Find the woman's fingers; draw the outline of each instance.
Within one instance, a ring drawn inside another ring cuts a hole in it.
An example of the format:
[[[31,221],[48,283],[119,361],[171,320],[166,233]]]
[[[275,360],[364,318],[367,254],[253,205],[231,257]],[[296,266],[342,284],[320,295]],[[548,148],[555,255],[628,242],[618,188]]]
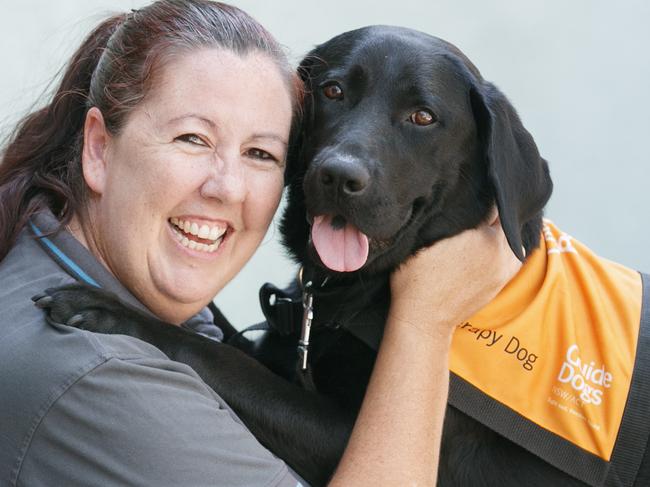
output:
[[[396,270],[391,277],[391,283],[393,306],[413,315],[452,327],[476,312],[494,298],[521,267],[521,263],[512,252],[500,224],[496,209],[484,224],[450,238],[442,240],[420,251]]]

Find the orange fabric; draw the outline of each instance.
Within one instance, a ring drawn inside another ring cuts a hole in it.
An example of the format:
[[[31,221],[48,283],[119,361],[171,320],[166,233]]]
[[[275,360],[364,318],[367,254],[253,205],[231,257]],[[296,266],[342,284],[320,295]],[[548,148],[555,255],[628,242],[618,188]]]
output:
[[[485,393],[537,424],[609,462],[618,432],[626,402],[634,364],[641,311],[642,285],[639,273],[618,264],[599,258],[585,246],[560,231],[550,221],[545,221],[541,246],[532,253],[518,274],[490,304],[457,329],[453,341],[450,365],[452,371]]]

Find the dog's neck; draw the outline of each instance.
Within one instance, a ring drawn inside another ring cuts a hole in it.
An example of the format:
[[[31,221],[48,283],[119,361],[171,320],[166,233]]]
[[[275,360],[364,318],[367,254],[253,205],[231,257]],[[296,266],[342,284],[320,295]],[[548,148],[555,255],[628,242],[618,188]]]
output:
[[[305,274],[303,278],[310,279],[315,284],[312,288],[314,300],[314,326],[333,329],[343,329],[356,336],[374,350],[378,349],[387,317],[390,304],[390,271],[386,270],[373,274],[361,272],[331,275],[326,279],[328,275],[321,267],[312,262],[306,251],[309,231],[303,220],[304,232],[296,232],[295,226],[283,225],[285,244],[292,252],[298,261],[302,261]],[[526,256],[539,246],[542,223],[542,210],[531,219],[523,224],[521,230],[522,240]],[[423,241],[417,244],[418,248],[451,235],[446,234],[426,235]],[[301,288],[297,285],[291,294],[299,294]],[[462,228],[451,232],[452,236],[462,230]],[[435,228],[445,225],[431,225]]]
[[[335,329],[342,329],[354,335],[376,351],[381,339],[390,304],[390,296],[389,273],[382,273],[369,276],[361,273],[348,276],[332,276],[327,279],[322,271],[308,262],[305,266],[305,275],[309,276],[313,283],[309,291],[313,293],[314,305],[314,326]]]

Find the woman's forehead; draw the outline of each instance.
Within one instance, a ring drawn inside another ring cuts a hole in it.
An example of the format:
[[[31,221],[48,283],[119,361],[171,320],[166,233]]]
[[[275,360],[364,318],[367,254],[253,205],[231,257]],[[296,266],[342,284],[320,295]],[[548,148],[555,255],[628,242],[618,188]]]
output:
[[[204,48],[197,50],[180,53],[168,58],[157,71],[152,83],[151,94],[155,99],[156,95],[167,97],[189,97],[194,96],[205,100],[212,96],[235,95],[254,88],[247,96],[264,95],[264,90],[258,89],[267,87],[274,90],[276,96],[283,94],[290,98],[290,91],[276,63],[268,56],[259,52],[252,52],[242,55],[221,48]]]
[[[218,124],[221,118],[229,116],[238,111],[242,117],[267,121],[291,117],[291,92],[277,64],[267,55],[257,52],[240,55],[228,50],[211,48],[206,48],[175,55],[166,61],[157,72],[151,89],[143,102],[147,111],[160,122],[165,123],[181,120],[191,114],[194,118],[209,124]]]

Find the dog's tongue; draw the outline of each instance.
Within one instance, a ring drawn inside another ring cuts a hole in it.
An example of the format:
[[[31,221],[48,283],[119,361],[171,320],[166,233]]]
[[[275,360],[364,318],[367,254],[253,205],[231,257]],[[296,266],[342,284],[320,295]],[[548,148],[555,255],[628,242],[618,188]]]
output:
[[[336,229],[332,226],[332,216],[320,216],[314,217],[312,228],[312,242],[323,264],[330,269],[339,272],[349,272],[356,271],[364,265],[368,257],[369,247],[368,237],[347,222],[344,227]]]

